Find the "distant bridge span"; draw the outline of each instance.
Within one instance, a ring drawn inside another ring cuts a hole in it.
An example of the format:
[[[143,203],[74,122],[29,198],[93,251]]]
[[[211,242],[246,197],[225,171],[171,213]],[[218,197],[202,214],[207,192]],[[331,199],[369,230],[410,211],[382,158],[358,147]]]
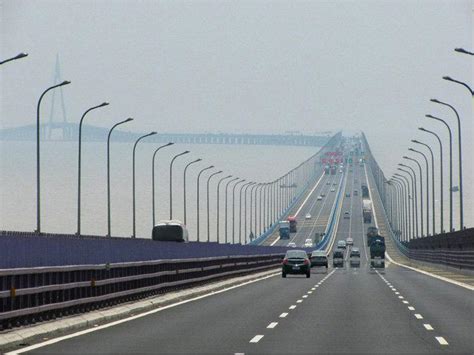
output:
[[[329,131],[314,135],[306,134],[293,133],[279,134],[215,133],[159,133],[145,141],[149,143],[156,142],[171,142],[185,144],[221,144],[244,145],[273,145],[296,146],[322,146],[327,143],[332,135]],[[62,122],[54,122],[40,125],[40,131],[41,139],[45,141],[77,141],[78,133],[78,125],[74,123]],[[0,140],[5,141],[34,141],[36,138],[36,125],[26,125],[28,126],[0,129]],[[83,141],[105,141],[108,133],[108,128],[87,125],[83,125]],[[113,135],[113,140],[118,141],[133,141],[144,133],[116,130]]]

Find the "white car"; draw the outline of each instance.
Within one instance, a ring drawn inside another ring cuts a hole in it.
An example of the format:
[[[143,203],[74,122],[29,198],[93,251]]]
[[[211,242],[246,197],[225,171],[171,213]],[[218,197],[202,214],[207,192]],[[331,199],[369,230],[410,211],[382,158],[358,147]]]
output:
[[[330,192],[331,190],[331,192],[335,192],[335,188],[331,188]]]
[[[346,244],[352,246],[353,244],[353,239],[351,237],[347,237],[349,238],[346,238]]]
[[[311,214],[307,213],[305,216],[306,221],[307,220],[311,219]]]
[[[306,239],[305,242],[304,246],[307,247],[313,247],[313,244],[312,239]]]
[[[318,202],[320,200],[322,200],[322,196],[320,194],[317,198]]]
[[[296,248],[296,243],[292,242],[290,242],[290,244],[289,242],[287,246],[292,248]]]
[[[346,241],[342,240],[339,240],[337,244],[337,248],[340,249],[346,249]]]

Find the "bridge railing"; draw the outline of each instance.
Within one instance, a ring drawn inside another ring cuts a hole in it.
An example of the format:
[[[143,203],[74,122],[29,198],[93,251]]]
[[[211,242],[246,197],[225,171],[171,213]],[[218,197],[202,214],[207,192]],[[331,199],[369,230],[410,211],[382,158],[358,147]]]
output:
[[[197,285],[211,280],[264,270],[275,267],[280,264],[284,253],[275,254],[230,256],[206,258],[161,260],[106,264],[62,266],[32,268],[0,269],[0,324],[4,329],[94,309],[169,291]]]

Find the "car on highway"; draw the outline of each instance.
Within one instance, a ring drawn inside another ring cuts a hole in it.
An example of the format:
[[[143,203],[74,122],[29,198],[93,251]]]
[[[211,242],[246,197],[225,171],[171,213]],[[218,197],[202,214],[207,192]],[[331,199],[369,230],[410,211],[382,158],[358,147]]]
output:
[[[313,243],[312,239],[309,238],[305,240],[304,247],[309,248],[313,247]]]
[[[353,246],[354,242],[353,244],[353,238],[349,237],[347,238],[346,239],[346,244],[349,246]]]
[[[344,213],[344,217],[342,218],[346,219],[350,219],[350,215],[349,211],[345,211]]]
[[[333,267],[343,267],[344,265],[344,255],[343,251],[337,249],[333,251],[333,258],[332,256],[333,262]]]
[[[328,181],[327,180],[326,185],[330,185],[331,183],[332,182]]]
[[[282,263],[282,277],[285,278],[287,274],[304,274],[309,279],[311,275],[311,263],[309,258],[307,254],[304,250],[288,250],[286,253]]]
[[[307,220],[311,219],[311,215],[312,214],[308,213],[305,215],[305,219]]]
[[[335,188],[331,188],[330,192],[331,190],[331,192],[335,192]]]
[[[317,250],[316,250],[311,253],[310,262],[311,260],[311,267],[320,266],[324,266],[327,270],[328,266],[328,258],[326,254],[326,252]]]
[[[332,185],[335,186],[338,184],[335,182],[333,182]]]
[[[340,168],[339,173],[342,173],[344,171],[341,169]]]
[[[345,195],[345,197],[350,197],[350,193],[348,191]]]
[[[152,230],[152,240],[156,241],[175,242],[188,242],[188,231],[185,225],[181,221],[177,220],[162,220],[155,225]]]
[[[339,240],[337,244],[337,248],[340,249],[346,249],[346,241],[344,240]]]
[[[296,243],[292,242],[290,242],[290,244],[289,242],[287,246],[292,248],[296,248]]]
[[[358,190],[354,190],[353,194],[354,196],[358,196]]]
[[[353,247],[350,253],[350,266],[352,267],[354,266],[359,267],[360,265],[360,251],[357,247]]]
[[[322,193],[320,194],[321,198],[326,196],[325,193]]]

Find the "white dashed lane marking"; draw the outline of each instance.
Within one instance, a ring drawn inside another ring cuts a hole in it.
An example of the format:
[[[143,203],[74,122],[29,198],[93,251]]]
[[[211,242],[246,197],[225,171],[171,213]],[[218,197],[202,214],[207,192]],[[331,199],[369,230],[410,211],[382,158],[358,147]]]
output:
[[[429,330],[433,330],[433,327],[429,324],[423,324],[425,328],[425,329]]]
[[[438,341],[440,345],[448,345],[448,342],[442,337],[438,337],[440,336],[436,337],[435,337],[437,341]]]
[[[265,336],[263,335],[257,335],[253,337],[250,341],[250,343],[257,343]]]
[[[292,305],[288,308],[291,310],[295,309],[296,307],[296,305]]]
[[[418,319],[423,319],[423,316],[420,314],[414,314],[414,316]]]
[[[284,318],[289,314],[285,312],[279,315],[281,316],[278,317],[283,318]]]
[[[295,302],[299,303],[302,303],[304,301],[300,299]]]
[[[408,306],[408,309],[412,311],[416,309],[412,306]]]
[[[303,295],[302,298],[307,298],[308,296],[307,295]]]
[[[271,322],[267,327],[267,328],[272,329],[276,327],[278,323],[279,322]]]

